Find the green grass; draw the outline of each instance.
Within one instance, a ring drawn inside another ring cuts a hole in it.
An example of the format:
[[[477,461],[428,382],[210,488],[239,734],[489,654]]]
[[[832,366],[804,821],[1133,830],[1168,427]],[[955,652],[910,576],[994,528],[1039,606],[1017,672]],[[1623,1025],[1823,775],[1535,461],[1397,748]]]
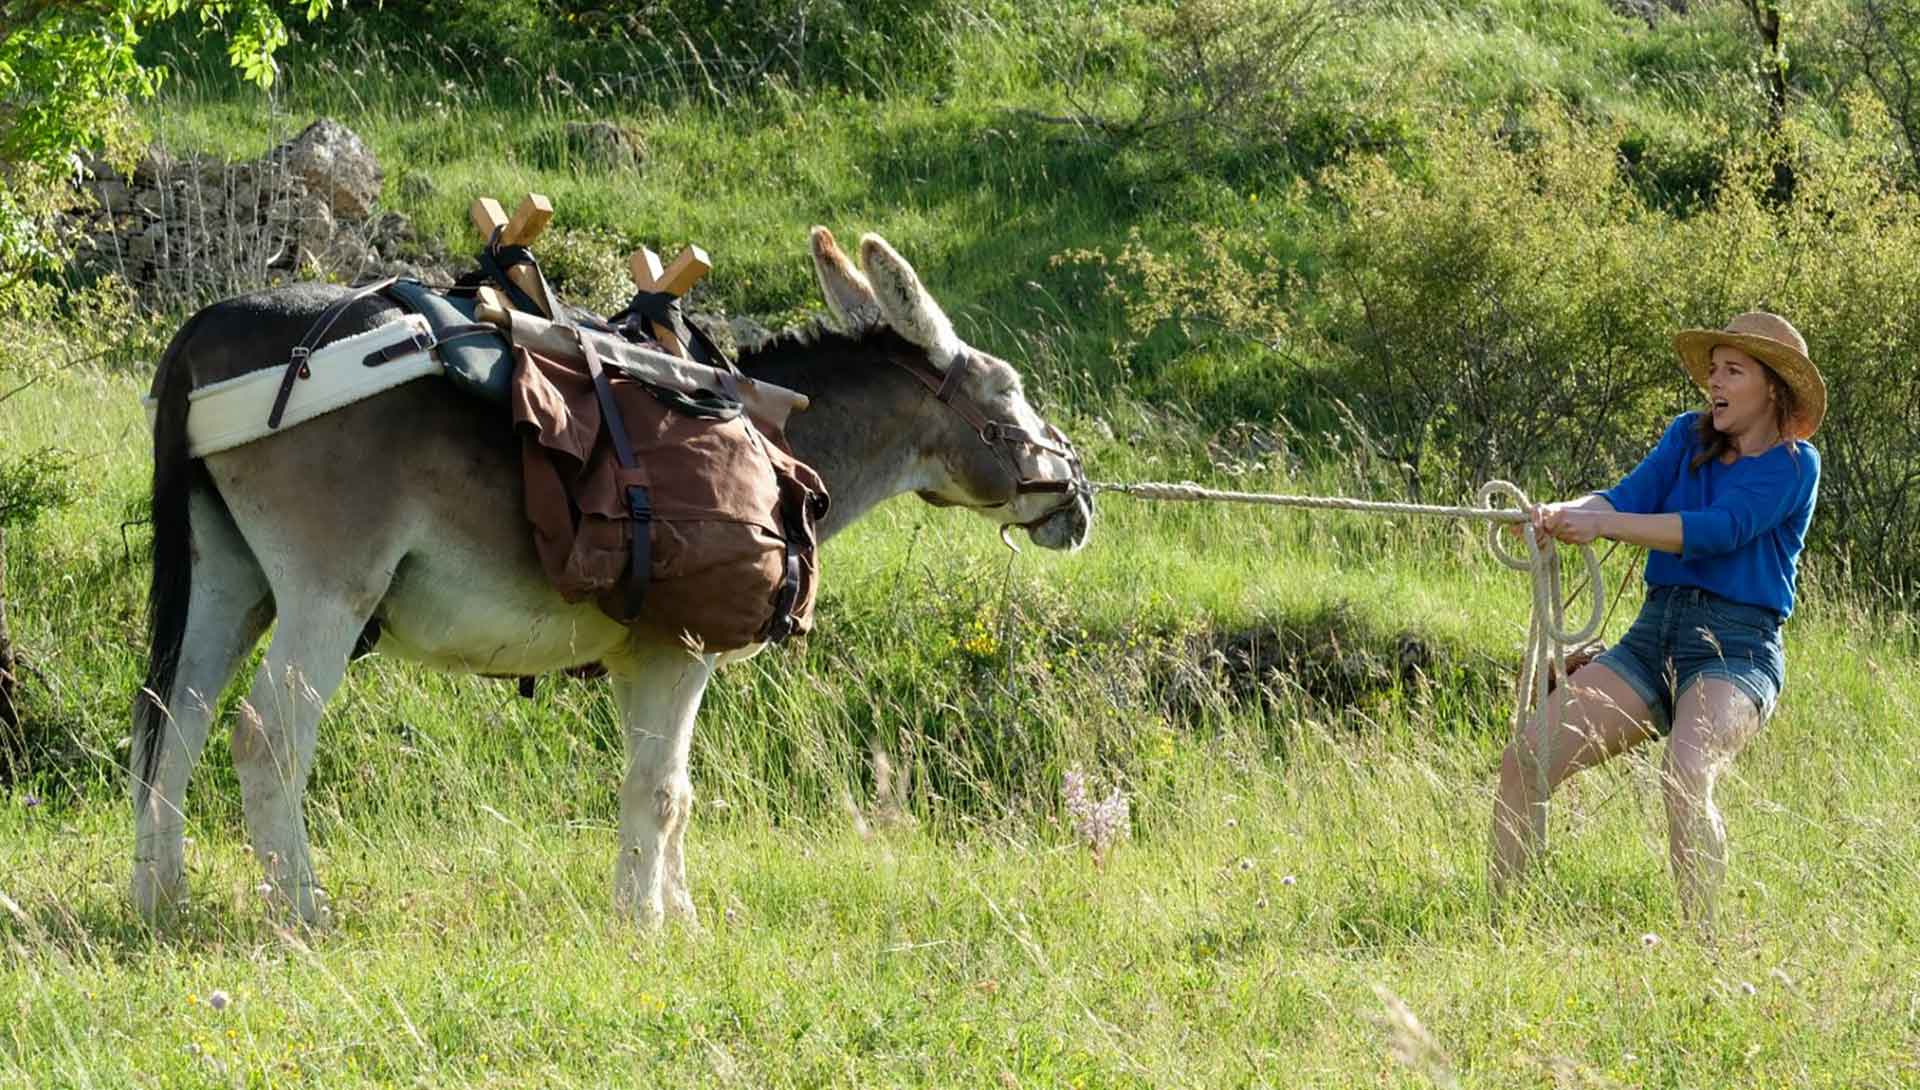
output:
[[[325,935],[286,929],[256,894],[226,737],[217,728],[189,792],[191,904],[157,932],[137,921],[126,896],[132,833],[119,770],[144,652],[146,432],[136,399],[171,324],[89,312],[0,337],[0,375],[110,347],[109,363],[67,368],[0,404],[0,463],[49,446],[70,455],[83,498],[6,535],[9,619],[23,654],[28,736],[0,805],[0,1086],[1423,1086],[1456,1074],[1464,1086],[1904,1086],[1920,1082],[1920,834],[1912,823],[1920,626],[1859,591],[1833,556],[1808,556],[1782,709],[1721,785],[1734,853],[1717,940],[1682,926],[1668,876],[1656,747],[1579,778],[1556,798],[1551,862],[1522,899],[1495,918],[1483,884],[1492,785],[1527,623],[1525,581],[1486,557],[1475,526],[1102,497],[1093,545],[1078,556],[1006,552],[977,517],[898,499],[828,545],[817,633],[724,673],[709,694],[694,745],[689,877],[706,929],[639,935],[609,904],[620,740],[604,685],[551,678],[526,702],[505,682],[430,674],[379,656],[357,663],[328,711],[307,808],[338,925]],[[705,302],[785,321],[818,312],[802,242],[809,224],[882,232],[912,260],[968,338],[1015,361],[1102,480],[1202,478],[1231,488],[1396,497],[1403,476],[1347,431],[1326,377],[1252,346],[1158,334],[1136,347],[1095,271],[1050,258],[1141,236],[1174,255],[1195,224],[1231,227],[1313,272],[1325,194],[1293,183],[1364,144],[1413,164],[1432,119],[1458,109],[1500,112],[1544,90],[1596,121],[1619,121],[1682,190],[1704,118],[1747,121],[1745,16],[1725,3],[1643,29],[1605,4],[1380,5],[1317,78],[1314,142],[1200,148],[1193,160],[1090,144],[1014,110],[1059,108],[1049,76],[1072,12],[982,5],[948,31],[938,80],[703,89],[687,68],[648,67],[638,46],[560,84],[523,65],[474,71],[432,44],[357,41],[294,52],[274,97],[237,90],[218,56],[168,50],[177,77],[146,120],[171,147],[254,157],[324,113],[361,132],[387,167],[388,200],[458,253],[472,194],[549,193],[570,297],[610,305],[626,246],[700,241],[718,259]],[[1062,821],[1060,778],[1076,764],[1131,798],[1132,836],[1099,865]],[[646,137],[648,164],[633,175],[596,174],[565,151],[561,126],[585,117],[619,121]],[[1637,556],[1623,548],[1608,561],[1615,638],[1638,608]],[[904,800],[876,790],[874,752],[911,773]],[[1432,1036],[1426,1048],[1383,996],[1399,996]],[[1231,657],[1250,646],[1278,670],[1253,673]],[[1427,657],[1420,677],[1396,668],[1410,642]]]
[[[137,384],[116,373],[66,375],[16,398],[27,431],[98,455],[100,492],[8,542],[16,635],[57,690],[32,693],[29,711],[84,741],[77,764],[0,800],[0,882],[1,1004],[21,1012],[0,1040],[0,1079],[27,1085],[553,1084],[944,1085],[1129,1085],[1422,1084],[1388,1056],[1395,1032],[1375,988],[1403,997],[1467,1085],[1536,1085],[1565,1069],[1572,1085],[1899,1085],[1913,1078],[1916,838],[1905,807],[1918,771],[1904,732],[1920,704],[1911,623],[1885,625],[1832,594],[1795,619],[1786,703],[1722,788],[1736,849],[1721,939],[1707,946],[1675,922],[1655,767],[1635,757],[1578,780],[1557,802],[1554,861],[1527,899],[1493,923],[1480,876],[1504,697],[1494,684],[1469,704],[1442,685],[1386,689],[1340,707],[1296,693],[1265,709],[1223,695],[1183,715],[1121,676],[1189,653],[1181,635],[1277,621],[1309,626],[1331,601],[1348,603],[1338,623],[1363,648],[1411,628],[1474,677],[1511,670],[1524,629],[1525,585],[1486,559],[1466,532],[1260,509],[1152,507],[1108,497],[1094,548],[1079,557],[1006,556],[973,517],[899,500],[830,545],[820,633],[721,678],[696,741],[691,874],[706,933],[637,936],[612,913],[608,893],[618,756],[604,694],[587,683],[556,683],[527,703],[500,682],[446,678],[376,658],[356,666],[324,729],[310,820],[340,924],[326,936],[283,932],[256,897],[225,743],[217,734],[191,791],[191,909],[158,934],[137,923],[124,895],[130,824],[110,771],[134,679],[141,563],[122,555],[117,526],[139,485]],[[1058,773],[1071,762],[1123,779],[1135,805],[1134,836],[1100,868],[1057,821]],[[885,825],[865,770],[869,734],[916,769],[908,826]],[[1091,448],[1095,476],[1155,475],[1157,457],[1116,442]],[[1000,642],[979,656],[964,647],[977,614]],[[842,792],[878,832],[856,834]]]

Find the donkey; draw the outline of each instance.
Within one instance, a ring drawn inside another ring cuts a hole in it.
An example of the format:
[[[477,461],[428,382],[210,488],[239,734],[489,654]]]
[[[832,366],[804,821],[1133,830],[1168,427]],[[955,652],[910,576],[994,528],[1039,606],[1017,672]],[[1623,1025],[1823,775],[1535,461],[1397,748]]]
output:
[[[136,703],[131,773],[136,833],[131,897],[149,920],[183,897],[184,794],[226,683],[276,618],[268,652],[233,728],[232,746],[249,840],[276,900],[310,925],[326,925],[332,913],[312,867],[303,804],[322,711],[365,633],[377,631],[380,651],[450,671],[525,676],[599,662],[611,677],[628,750],[613,885],[615,907],[648,928],[670,918],[696,923],[681,848],[694,797],[687,768],[691,733],[704,690],[724,656],[692,651],[678,637],[613,622],[590,602],[568,603],[546,581],[524,518],[519,443],[506,412],[435,381],[413,381],[251,443],[199,459],[190,458],[185,426],[190,390],[284,361],[316,317],[345,288],[300,284],[219,302],[195,314],[174,337],[157,368],[149,673]],[[1034,412],[1011,365],[965,345],[911,267],[879,236],[864,236],[856,268],[824,227],[811,232],[812,261],[835,328],[782,336],[739,361],[746,374],[808,394],[813,406],[788,422],[789,443],[826,481],[833,501],[818,530],[823,541],[887,498],[910,491],[935,504],[971,507],[1006,532],[1021,527],[1041,548],[1077,550],[1091,533],[1092,499],[1069,443]],[[335,327],[343,337],[395,318],[393,305],[375,295],[352,304]]]

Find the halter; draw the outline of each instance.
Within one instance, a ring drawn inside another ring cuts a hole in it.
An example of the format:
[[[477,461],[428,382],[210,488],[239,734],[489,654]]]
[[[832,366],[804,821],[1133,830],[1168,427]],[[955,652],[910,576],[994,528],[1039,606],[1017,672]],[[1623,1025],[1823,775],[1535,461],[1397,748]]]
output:
[[[1063,494],[1063,502],[1028,523],[1009,524],[1031,529],[1084,496],[1091,500],[1091,487],[1086,480],[1079,456],[1066,436],[1051,424],[1045,424],[1045,433],[1038,434],[1005,422],[989,419],[976,401],[959,390],[959,379],[975,354],[964,348],[941,374],[924,358],[893,356],[895,362],[925,385],[937,400],[957,413],[1010,471],[1015,481],[1014,497],[1002,503],[979,505],[985,507],[1005,506],[1022,495],[1041,493]],[[1030,476],[1017,453],[1034,450],[1062,458],[1070,468],[1067,478]]]

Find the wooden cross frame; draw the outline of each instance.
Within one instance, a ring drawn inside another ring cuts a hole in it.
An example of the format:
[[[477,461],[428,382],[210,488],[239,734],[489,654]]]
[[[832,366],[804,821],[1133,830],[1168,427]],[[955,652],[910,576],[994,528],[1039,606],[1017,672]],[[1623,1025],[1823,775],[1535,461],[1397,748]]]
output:
[[[643,247],[629,256],[630,276],[636,288],[644,292],[664,292],[676,297],[683,295],[711,270],[711,263],[705,251],[697,245],[687,245],[664,271],[657,253]],[[671,353],[687,359],[690,355],[673,330],[659,323],[648,322],[653,336]]]
[[[524,196],[510,220],[499,202],[490,197],[479,197],[470,205],[470,219],[483,242],[491,241],[500,228],[499,245],[529,246],[543,233],[553,216],[553,207],[546,196],[530,192]],[[536,303],[542,317],[554,317],[554,302],[547,294],[541,279],[530,266],[520,265],[507,270],[508,279]]]

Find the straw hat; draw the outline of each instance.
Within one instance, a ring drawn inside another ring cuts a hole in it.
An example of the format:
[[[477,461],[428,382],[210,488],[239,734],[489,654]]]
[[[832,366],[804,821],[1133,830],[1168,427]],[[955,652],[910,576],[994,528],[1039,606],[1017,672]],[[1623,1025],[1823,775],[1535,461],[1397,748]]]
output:
[[[1808,357],[1806,342],[1786,318],[1764,311],[1751,311],[1735,317],[1721,330],[1692,329],[1676,334],[1673,343],[1694,383],[1706,391],[1713,347],[1723,345],[1737,347],[1766,365],[1787,384],[1794,394],[1799,409],[1788,422],[1789,438],[1807,440],[1819,427],[1825,414],[1827,400],[1824,379]]]

